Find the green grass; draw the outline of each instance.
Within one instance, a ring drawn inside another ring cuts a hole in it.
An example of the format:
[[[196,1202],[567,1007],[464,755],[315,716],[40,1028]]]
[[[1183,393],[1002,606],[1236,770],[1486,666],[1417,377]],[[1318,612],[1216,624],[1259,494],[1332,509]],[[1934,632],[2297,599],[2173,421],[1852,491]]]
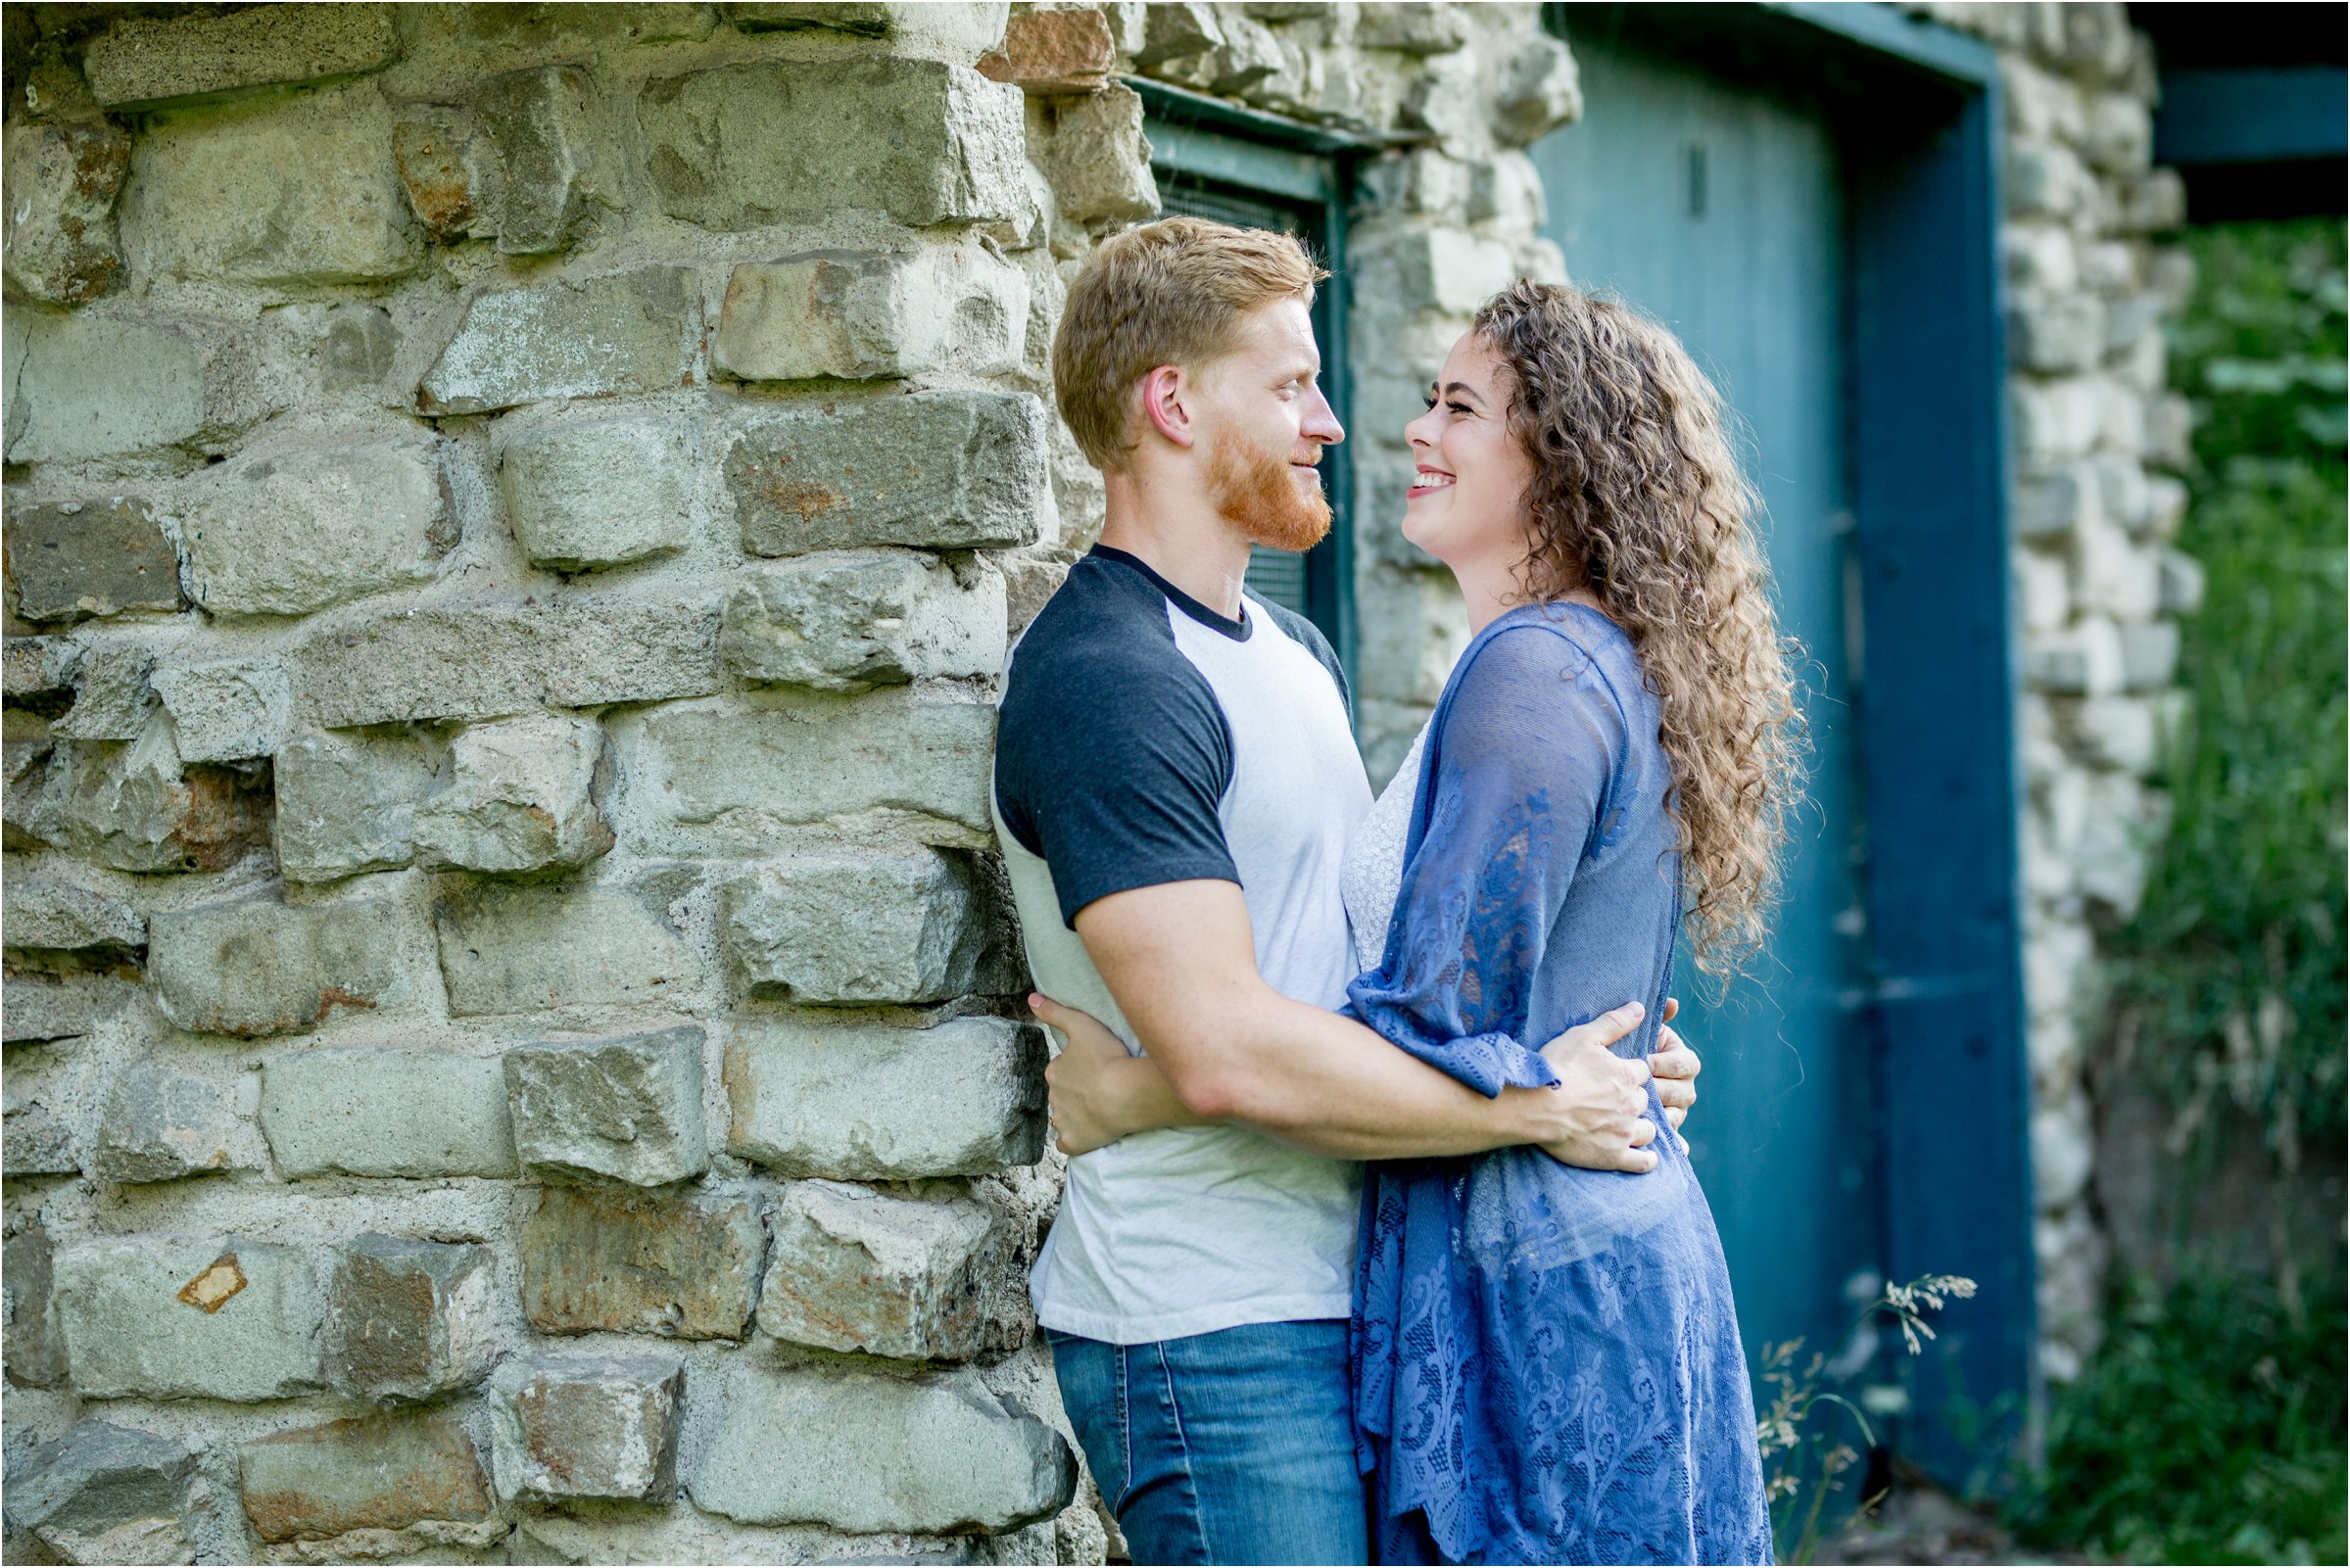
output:
[[[2028,1543],[2134,1563],[2338,1563],[2350,1559],[2345,1505],[2345,1306],[2338,1281],[2296,1321],[2273,1287],[2232,1273],[2189,1273],[2165,1293],[2141,1282],[2127,1292],[2104,1348],[2085,1380],[2057,1393],[2050,1406],[2045,1474],[2011,1507],[2008,1522]]]

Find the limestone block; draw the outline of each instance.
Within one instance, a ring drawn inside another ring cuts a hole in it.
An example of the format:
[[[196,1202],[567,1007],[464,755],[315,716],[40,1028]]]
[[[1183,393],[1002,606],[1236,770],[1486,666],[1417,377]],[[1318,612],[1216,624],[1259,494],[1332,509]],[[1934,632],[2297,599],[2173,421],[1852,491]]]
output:
[[[355,612],[315,628],[289,658],[298,715],[321,727],[342,728],[447,718],[496,717],[547,707],[588,707],[706,695],[724,687],[717,651],[721,605],[716,592],[663,591],[641,594],[569,596],[551,602],[501,599],[414,606],[399,611]]]
[[[2005,194],[2009,215],[2067,220],[2084,207],[2095,183],[2071,147],[2055,142],[2015,142],[2007,149]]]
[[[114,208],[130,161],[131,137],[110,121],[72,124],[10,124],[1,156],[9,195],[0,249],[5,255],[5,276],[11,292],[51,304],[79,305],[106,293],[121,265]]]
[[[1006,586],[1000,573],[977,567],[959,575],[935,557],[912,551],[870,550],[800,556],[745,574],[728,594],[719,646],[726,667],[745,681],[788,684],[845,693],[931,677],[990,676],[1001,673],[1007,648]]]
[[[540,1501],[592,1497],[667,1503],[675,1496],[677,1450],[685,1385],[685,1367],[673,1356],[608,1354],[590,1356],[537,1356],[507,1359],[493,1382],[494,1449],[502,1493]]]
[[[1063,217],[1080,223],[1126,224],[1154,218],[1162,207],[1150,166],[1149,146],[1142,133],[1142,105],[1138,94],[1122,83],[1113,83],[1098,94],[1059,103],[1054,116],[1055,129],[1044,158],[1044,170]]]
[[[2182,481],[2173,475],[2149,473],[2134,462],[2129,467],[2137,477],[2143,492],[2144,507],[2142,516],[2126,520],[2140,537],[2166,541],[2176,538],[2188,502],[2188,493]]]
[[[533,1011],[555,1007],[659,1003],[691,993],[703,979],[701,964],[661,914],[657,895],[619,886],[486,883],[446,888],[435,909],[440,957],[453,1016]]]
[[[2158,565],[2153,553],[2138,546],[2120,527],[2099,517],[2082,527],[2072,541],[2075,598],[2084,606],[2125,621],[2143,620],[2155,614],[2159,594]]]
[[[2180,627],[2172,620],[2121,626],[2119,633],[2122,657],[2122,678],[2125,689],[2132,691],[2153,691],[2172,686],[2176,678],[2181,647]]]
[[[2017,364],[2034,371],[2044,373],[2076,372],[2095,367],[2104,351],[2105,323],[2103,306],[2094,298],[2074,294],[2015,308],[2011,319],[2012,352]]]
[[[28,802],[25,821],[33,837],[104,866],[139,874],[224,870],[266,836],[265,800],[242,788],[237,776],[219,769],[180,763],[168,722],[151,725],[135,742],[62,742],[53,747],[36,795]]]
[[[2098,495],[2104,516],[2138,537],[2148,533],[2155,497],[2155,483],[2137,460],[2118,455],[2104,455],[2092,460]]]
[[[229,1168],[236,1163],[230,1149],[242,1139],[243,1125],[227,1087],[149,1062],[133,1063],[117,1076],[102,1106],[89,1169],[104,1180],[117,1183],[147,1183]]]
[[[860,1022],[820,1023],[740,1017],[729,1024],[724,1071],[733,1114],[727,1151],[789,1175],[854,1180],[907,1180],[983,1173],[1041,1158],[1045,1132],[1042,1069],[1047,1055],[1042,1029],[995,1018],[963,1018],[920,1031]]]
[[[2064,632],[2036,639],[2027,646],[2025,660],[2027,683],[2034,690],[2095,697],[2116,694],[2126,687],[2122,636],[2110,619],[2086,617]]]
[[[774,261],[737,264],[730,276],[712,356],[718,368],[745,380],[903,377],[947,367],[993,375],[1016,367],[1022,358],[1029,307],[1028,275],[975,239],[960,245],[894,253],[820,252]]]
[[[919,845],[902,850],[871,853],[840,851],[799,854],[749,868],[728,884],[723,921],[724,944],[737,979],[755,995],[777,996],[805,1004],[937,1002],[974,991],[1010,989],[1019,983],[1000,960],[995,903],[970,864]]]
[[[1067,1442],[1036,1417],[1008,1405],[970,1372],[952,1373],[917,1380],[834,1368],[774,1369],[739,1359],[728,1365],[714,1412],[714,1428],[687,1485],[697,1506],[747,1523],[818,1522],[847,1531],[1006,1530],[1055,1513],[1075,1494],[1076,1462]]]
[[[396,169],[390,110],[372,85],[361,84],[233,107],[157,115],[139,138],[132,157],[133,179],[121,205],[124,239],[133,259],[149,273],[271,285],[307,286],[387,281],[413,271],[422,254]]]
[[[2,1037],[11,1044],[68,1038],[86,1034],[129,1006],[140,992],[135,983],[111,974],[72,972],[60,974],[11,974],[7,976]]]
[[[458,535],[439,447],[427,437],[265,453],[227,462],[199,483],[188,501],[184,530],[194,600],[214,614],[304,614],[367,594],[432,580]]]
[[[2089,784],[2089,802],[2076,853],[2079,888],[2085,897],[2114,919],[2125,922],[2134,916],[2143,896],[2147,868],[2147,848],[2157,834],[2145,818],[2146,798],[2134,780],[2119,772],[2095,775]]]
[[[2186,399],[2176,393],[2147,400],[2142,405],[2143,456],[2148,464],[2180,470],[2191,463],[2192,409]],[[2156,478],[2165,476],[2149,476],[2150,484]]]
[[[115,109],[147,109],[263,86],[323,81],[376,70],[397,58],[399,50],[386,7],[368,4],[284,4],[221,16],[133,17],[118,22],[90,42],[82,64],[96,102]]]
[[[1468,35],[1458,6],[1442,3],[1367,3],[1360,6],[1355,41],[1361,47],[1397,50],[1416,57],[1440,54],[1463,48]]]
[[[2093,450],[2103,430],[2105,409],[2102,384],[2092,377],[2071,377],[2039,383],[2018,379],[2010,383],[2014,435],[2019,461],[2027,468],[2050,467],[2085,456]]]
[[[6,945],[11,948],[72,950],[144,947],[146,940],[146,919],[128,900],[54,870],[11,874],[8,879],[5,929]]]
[[[517,1150],[526,1171],[545,1180],[608,1179],[645,1187],[662,1186],[698,1175],[708,1168],[702,1115],[702,1030],[697,1026],[682,1026],[644,1034],[586,1042],[554,1042],[506,1052],[504,1067]]]
[[[499,1354],[495,1258],[489,1247],[366,1234],[337,1249],[326,1282],[325,1361],[334,1388],[346,1397],[371,1401],[421,1400],[477,1383],[488,1374]]]
[[[0,648],[0,687],[8,706],[55,711],[51,704],[72,699],[83,644],[67,636],[7,636]]]
[[[408,1000],[414,992],[400,949],[408,935],[409,917],[402,903],[390,897],[297,906],[264,896],[222,900],[151,915],[148,971],[164,1013],[178,1026],[195,1031],[253,1037],[314,1029],[335,1008],[371,1009]]]
[[[720,8],[729,24],[743,31],[818,28],[890,40],[892,52],[967,63],[1005,41],[1008,7],[1002,0],[965,0],[942,4],[928,0],[734,0]]]
[[[168,325],[76,314],[58,316],[21,309],[8,313],[6,457],[9,462],[63,462],[175,445],[195,438],[208,422],[204,352],[192,334]]]
[[[497,180],[488,214],[502,254],[528,254],[557,250],[569,240],[597,184],[612,155],[600,147],[593,87],[586,71],[575,66],[548,66],[494,76],[477,89],[473,103],[474,119],[497,153]]]
[[[819,697],[776,707],[677,706],[656,711],[646,719],[647,798],[674,823],[717,826],[755,835],[777,827],[825,823],[903,829],[915,836],[968,837],[992,832],[988,797],[995,714],[990,704],[931,699],[920,692],[880,691],[854,698]]]
[[[1526,147],[1557,127],[1580,117],[1583,107],[1578,72],[1571,53],[1562,42],[1538,32],[1524,39],[1508,61],[1493,108],[1493,125],[1497,138],[1507,147]]]
[[[574,572],[645,559],[680,548],[690,541],[694,472],[682,430],[665,420],[634,416],[562,425],[510,438],[504,448],[499,473],[514,536],[533,564],[558,571]]]
[[[812,1179],[787,1187],[774,1211],[774,1248],[756,1316],[761,1330],[780,1339],[829,1350],[918,1359],[963,1359],[986,1350],[1010,1348],[1025,1340],[1032,1325],[1020,1260],[1008,1227],[986,1207],[966,1198],[930,1201],[885,1196],[866,1187]]]
[[[0,1097],[0,1169],[8,1176],[70,1174],[81,1169],[80,1142],[65,1115],[71,1108],[58,1074],[50,1070],[46,1053],[11,1053]],[[10,1018],[13,1023],[21,981],[13,974],[8,981]]]
[[[854,208],[879,211],[911,227],[1019,219],[1029,209],[1021,92],[944,62],[870,56],[844,59],[742,63],[647,82],[636,104],[656,199],[668,215],[711,229],[740,230]]]
[[[324,1312],[312,1250],[307,1247],[143,1236],[83,1241],[59,1247],[54,1258],[54,1301],[75,1390],[86,1398],[203,1398],[254,1402],[312,1392],[323,1384],[320,1336]]]
[[[747,1196],[695,1192],[685,1197],[649,1197],[602,1188],[552,1186],[544,1188],[536,1208],[517,1226],[515,1245],[521,1261],[523,1308],[532,1326],[542,1333],[637,1332],[688,1339],[741,1339],[747,1329],[767,1245],[760,1204]]]
[[[145,734],[159,704],[152,680],[156,657],[152,644],[126,638],[105,638],[85,641],[73,675],[74,700],[72,707],[50,725],[52,736],[88,740],[131,740]]]
[[[245,1512],[260,1540],[269,1543],[329,1539],[356,1530],[396,1530],[424,1521],[491,1523],[496,1506],[485,1472],[460,1420],[454,1413],[437,1410],[349,1418],[284,1432],[245,1444],[238,1450]]]
[[[604,854],[615,840],[598,806],[608,770],[603,733],[595,721],[549,713],[467,726],[454,740],[440,772],[441,785],[415,808],[413,833],[419,858],[425,866],[496,873],[534,873],[581,867]]]
[[[2060,543],[2068,540],[2088,520],[2098,515],[2099,491],[2093,480],[2078,470],[2068,469],[2019,483],[2011,510],[2011,525],[2017,538],[2037,543]]]
[[[2158,608],[2163,614],[2182,618],[2190,617],[2199,609],[2205,594],[2205,572],[2201,564],[2192,557],[2177,549],[2163,548],[2157,556],[2158,582]]]
[[[161,1435],[92,1419],[78,1421],[62,1439],[35,1451],[24,1469],[11,1466],[8,1506],[12,1522],[30,1531],[65,1563],[190,1563],[196,1559],[186,1532],[186,1516],[198,1456],[180,1443]]]
[[[2157,702],[2146,698],[2126,696],[2095,699],[2079,704],[2073,715],[2071,727],[2083,758],[2097,765],[2141,775],[2151,772],[2159,758],[2163,727]]]
[[[1146,6],[1142,45],[1134,54],[1134,67],[1146,71],[1167,61],[1184,59],[1221,47],[1225,40],[1222,7],[1189,0]]]
[[[1367,242],[1356,264],[1364,269],[1366,293],[1394,309],[1438,310],[1458,316],[1469,315],[1515,277],[1514,261],[1508,246],[1456,228],[1442,227],[1399,232]]]
[[[1363,626],[1378,630],[1362,641],[1359,695],[1389,701],[1433,704],[1441,694],[1451,668],[1467,642],[1466,618],[1450,580],[1426,571],[1367,573],[1358,584]]]
[[[289,736],[274,753],[274,846],[281,874],[291,882],[324,882],[364,872],[407,866],[413,859],[414,814],[432,780],[416,740],[407,736],[384,737],[306,733]]]
[[[2031,550],[2018,550],[2011,557],[2023,624],[2028,634],[2059,632],[2070,622],[2073,609],[2069,567],[2062,558]]]
[[[486,212],[496,185],[495,149],[477,135],[469,113],[455,105],[405,105],[394,132],[396,163],[410,208],[427,234],[438,241],[476,235],[488,237],[496,231]]]
[[[279,747],[287,729],[290,695],[283,670],[272,661],[242,658],[160,662],[152,679],[157,695],[171,717],[178,751],[185,762],[210,762],[270,757]]]
[[[1013,84],[1031,96],[1059,96],[1093,93],[1104,89],[1116,65],[1116,48],[1107,17],[1096,8],[1032,12],[1009,18],[1001,47],[981,58],[975,69],[991,80]]]
[[[1513,230],[1539,230],[1547,220],[1547,205],[1541,174],[1529,156],[1521,152],[1504,152],[1469,166],[1465,214],[1472,223],[1483,222]]]
[[[1046,485],[1044,410],[1026,394],[935,390],[817,407],[741,413],[719,438],[720,467],[748,553],[769,556],[889,543],[943,548],[1017,546],[1035,541],[1036,499]]]
[[[58,1335],[52,1307],[52,1245],[47,1228],[37,1220],[7,1240],[0,1260],[0,1327],[4,1327],[5,1374],[9,1383],[22,1387],[48,1388],[64,1379],[67,1369],[63,1346]]]
[[[428,415],[492,411],[535,401],[650,392],[678,386],[690,380],[702,333],[699,283],[690,267],[654,266],[577,281],[556,280],[472,294],[458,311],[452,331],[416,387],[415,407]]]
[[[409,1049],[330,1046],[279,1057],[264,1068],[259,1115],[262,1128],[281,1174],[290,1178],[329,1175],[418,1178],[515,1175],[519,1171],[500,1061],[443,1048]]]
[[[2002,226],[2001,240],[2006,256],[2009,277],[2014,285],[2044,298],[2071,294],[2083,281],[2080,264],[2083,255],[2069,229],[2050,223],[2009,223]]]
[[[2093,1139],[2085,1116],[2062,1106],[2041,1106],[2034,1111],[2031,1128],[2035,1202],[2042,1210],[2059,1208],[2077,1200],[2085,1192],[2090,1172]]]

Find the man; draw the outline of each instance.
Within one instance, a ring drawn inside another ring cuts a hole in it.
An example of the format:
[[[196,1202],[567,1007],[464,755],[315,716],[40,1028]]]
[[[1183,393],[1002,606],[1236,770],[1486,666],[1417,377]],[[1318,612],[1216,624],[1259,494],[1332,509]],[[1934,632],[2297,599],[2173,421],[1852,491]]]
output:
[[[1347,1328],[1364,1159],[1470,1154],[1524,1143],[1593,1168],[1648,1169],[1655,1128],[1642,1117],[1649,1067],[1606,1050],[1639,1019],[1629,1006],[1550,1045],[1562,1086],[1484,1098],[1337,1013],[1356,971],[1339,887],[1340,859],[1371,797],[1351,734],[1345,679],[1327,642],[1303,619],[1242,593],[1251,545],[1308,548],[1330,525],[1316,465],[1344,435],[1321,392],[1309,309],[1319,271],[1290,237],[1175,217],[1106,240],[1072,286],[1054,353],[1060,410],[1107,488],[1104,534],[1022,638],[1006,675],[993,801],[1036,983],[1052,999],[1089,1011],[1152,1057],[1198,1124],[1137,1134],[1072,1159],[1063,1206],[1031,1281],[1075,1428],[1138,1562],[1365,1562],[1369,1549],[1350,1411]]]

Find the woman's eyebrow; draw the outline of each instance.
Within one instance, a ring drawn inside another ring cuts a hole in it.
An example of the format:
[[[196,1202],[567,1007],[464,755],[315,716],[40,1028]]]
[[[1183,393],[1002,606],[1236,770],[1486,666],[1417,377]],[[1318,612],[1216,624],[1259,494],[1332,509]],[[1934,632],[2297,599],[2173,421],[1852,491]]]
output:
[[[1446,385],[1442,390],[1442,395],[1448,398],[1461,398],[1472,404],[1477,404],[1481,402],[1475,391],[1466,384],[1457,381]]]

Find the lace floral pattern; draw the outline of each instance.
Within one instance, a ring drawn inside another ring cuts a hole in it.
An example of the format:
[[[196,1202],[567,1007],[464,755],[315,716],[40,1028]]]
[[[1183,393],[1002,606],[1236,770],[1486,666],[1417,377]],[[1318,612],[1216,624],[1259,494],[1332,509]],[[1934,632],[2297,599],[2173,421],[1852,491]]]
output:
[[[1374,1165],[1367,1180],[1353,1326],[1359,1430],[1376,1493],[1380,1561],[1768,1562],[1770,1544],[1751,1392],[1718,1238],[1683,1143],[1664,1134],[1657,1170],[1639,1176],[1570,1169],[1532,1150]],[[1552,605],[1514,612],[1489,627],[1463,657],[1424,739],[1425,756],[1390,788],[1413,790],[1410,828],[1381,962],[1350,988],[1354,1011],[1388,1040],[1485,1093],[1557,1080],[1529,1046],[1634,995],[1659,1010],[1679,914],[1669,828],[1654,707],[1622,634],[1595,613]],[[1651,1050],[1653,1023],[1619,1050]]]

